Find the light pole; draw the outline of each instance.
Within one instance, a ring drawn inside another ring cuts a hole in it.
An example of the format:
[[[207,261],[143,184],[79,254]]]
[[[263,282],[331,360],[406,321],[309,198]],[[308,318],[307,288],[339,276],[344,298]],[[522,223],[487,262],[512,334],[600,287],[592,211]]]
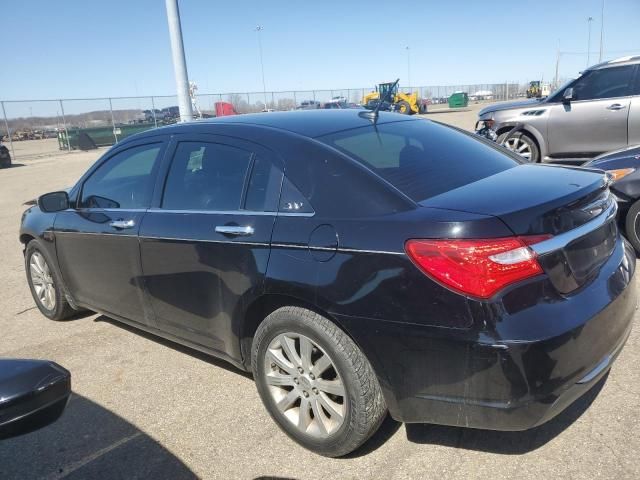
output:
[[[600,62],[602,62],[603,48],[603,41],[604,21],[604,16],[605,0],[602,0],[601,19],[601,25],[600,40],[599,61]]]
[[[261,40],[261,36],[260,32],[264,29],[262,25],[258,25],[255,29],[257,33],[259,52],[261,70],[264,101],[264,109],[267,110],[267,100],[266,93],[265,78],[264,71],[263,56]]]
[[[189,92],[189,86],[180,20],[179,11],[177,0],[166,0],[166,6],[169,29],[174,70],[177,87],[177,93],[181,123],[193,120],[193,116]]]
[[[407,84],[410,89],[411,86],[411,78],[410,59],[410,47],[408,46],[406,46],[407,56],[407,74],[408,72]]]
[[[588,68],[590,64],[590,48],[591,32],[591,28],[593,20],[593,17],[589,16],[587,22],[588,20],[588,37],[587,58],[587,62],[586,67]]]

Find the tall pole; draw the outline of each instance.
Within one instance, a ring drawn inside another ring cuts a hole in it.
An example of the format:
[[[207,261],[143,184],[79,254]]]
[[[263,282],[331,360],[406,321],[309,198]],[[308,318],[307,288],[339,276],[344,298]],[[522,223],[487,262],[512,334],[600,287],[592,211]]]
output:
[[[5,105],[4,107],[4,102],[3,100],[0,104],[2,107],[3,116],[9,142],[11,153],[12,158],[15,160],[16,156],[15,155],[12,139],[12,135],[9,126],[6,114]],[[1,136],[0,139],[1,141]]]
[[[263,58],[263,54],[261,40],[261,31],[265,28],[259,24],[255,29],[257,33],[258,45],[261,70],[264,101],[264,109],[267,110],[267,101],[264,70]]]
[[[176,82],[178,102],[181,122],[185,122],[193,120],[192,107],[189,92],[189,86],[184,49],[180,19],[178,4],[178,0],[166,0],[166,7],[170,37],[171,43],[172,57]]]
[[[593,17],[589,16],[587,22],[588,20],[588,39],[587,56],[587,60],[586,67],[588,68],[590,64],[590,49],[591,31],[591,27],[593,19]]]
[[[603,41],[604,21],[604,16],[605,0],[602,0],[601,19],[601,25],[600,40],[599,61],[600,62],[602,62],[603,50]]]
[[[408,87],[411,87],[411,78],[410,59],[410,47],[408,46],[406,46],[407,56],[407,63],[408,83]]]
[[[558,78],[559,71],[560,55],[561,57],[560,48],[560,42],[558,39],[558,44],[556,62],[555,70],[554,83],[554,90],[558,88],[559,87]]]

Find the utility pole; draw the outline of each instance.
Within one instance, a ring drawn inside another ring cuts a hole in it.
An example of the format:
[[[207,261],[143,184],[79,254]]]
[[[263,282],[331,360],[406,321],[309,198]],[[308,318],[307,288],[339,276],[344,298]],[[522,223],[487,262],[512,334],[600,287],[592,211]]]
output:
[[[591,26],[593,21],[593,17],[589,16],[587,22],[588,20],[588,41],[587,56],[587,60],[586,67],[588,68],[590,64],[590,50],[591,30]]]
[[[262,46],[261,41],[261,36],[260,32],[264,29],[262,25],[258,25],[255,29],[257,33],[259,52],[262,80],[263,91],[264,101],[264,109],[267,110],[267,101],[265,81]]]
[[[599,61],[600,62],[602,62],[603,50],[603,41],[604,21],[604,16],[605,0],[602,0],[601,19],[601,25],[600,40]]]
[[[557,56],[556,61],[555,71],[554,84],[554,89],[558,88],[559,87],[558,80],[559,66],[561,53],[560,50],[560,41],[558,40]]]
[[[410,59],[410,47],[408,46],[406,46],[407,56],[407,71],[408,75],[407,82],[408,87],[411,87],[411,78]]]
[[[166,0],[166,7],[170,37],[171,43],[172,57],[176,82],[178,102],[181,122],[193,121],[193,115],[189,90],[189,86],[184,49],[180,19],[178,4],[178,0]]]

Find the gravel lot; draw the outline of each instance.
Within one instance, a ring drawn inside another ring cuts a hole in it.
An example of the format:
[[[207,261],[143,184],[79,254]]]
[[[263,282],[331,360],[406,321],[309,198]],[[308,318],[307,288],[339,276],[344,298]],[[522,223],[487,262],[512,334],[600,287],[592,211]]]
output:
[[[17,238],[23,203],[41,193],[70,186],[101,153],[93,151],[20,160],[13,168],[0,171],[0,265],[4,293],[0,299],[0,357],[49,358],[72,371],[74,395],[62,419],[49,427],[18,438],[0,441],[0,479],[61,478],[218,478],[249,479],[265,477],[302,478],[559,478],[640,478],[640,333],[637,325],[605,384],[601,384],[554,420],[539,428],[525,433],[504,433],[425,425],[401,425],[387,419],[381,431],[361,449],[346,459],[324,459],[300,448],[279,431],[262,406],[250,377],[219,361],[118,324],[96,314],[62,322],[47,321],[34,306],[25,280],[22,250]],[[426,117],[472,129],[477,105],[465,112],[433,113]]]

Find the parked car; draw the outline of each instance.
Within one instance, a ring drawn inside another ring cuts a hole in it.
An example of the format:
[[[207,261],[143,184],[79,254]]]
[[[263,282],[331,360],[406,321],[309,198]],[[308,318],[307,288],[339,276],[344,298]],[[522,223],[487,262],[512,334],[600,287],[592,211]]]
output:
[[[56,363],[44,360],[0,359],[0,440],[30,432],[43,427],[57,420],[62,414],[66,406],[71,393],[71,376],[68,371]]]
[[[583,165],[585,167],[602,169],[608,172],[612,177],[613,182],[610,187],[618,202],[620,226],[640,256],[640,145],[622,149],[599,156]]]
[[[347,109],[250,114],[175,125],[129,137],[111,148],[69,191],[48,193],[23,215],[20,232],[29,286],[37,306],[45,317],[61,320],[78,308],[86,308],[223,359],[254,374],[259,395],[274,420],[293,440],[322,455],[341,456],[357,448],[377,429],[388,411],[395,420],[501,430],[527,430],[555,416],[604,377],[628,337],[637,300],[632,284],[635,268],[634,250],[619,234],[615,222],[616,203],[608,191],[608,177],[598,170],[528,164],[496,144],[449,126],[404,115]]]
[[[301,103],[297,108],[297,109],[302,110],[309,110],[318,109],[322,106],[321,102],[314,100],[306,100],[301,102]]]
[[[578,78],[569,82],[545,99],[498,103],[487,106],[479,112],[479,120],[490,125],[499,136],[503,135],[515,124],[521,122],[527,124],[518,137],[513,138],[507,146],[532,162],[588,160],[609,151],[640,143],[640,56],[622,58],[598,64],[585,70]]]
[[[6,168],[10,167],[12,163],[9,149],[5,146],[1,144],[0,145],[0,168]]]

